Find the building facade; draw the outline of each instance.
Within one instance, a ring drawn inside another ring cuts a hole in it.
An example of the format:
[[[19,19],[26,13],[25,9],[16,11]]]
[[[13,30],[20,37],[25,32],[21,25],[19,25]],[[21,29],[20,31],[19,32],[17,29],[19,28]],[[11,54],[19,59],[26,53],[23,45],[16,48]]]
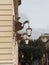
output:
[[[20,0],[19,1],[17,0],[0,0],[0,65],[18,65],[18,49],[17,42],[16,40],[16,44],[15,46],[15,41],[13,37],[13,33],[14,35],[13,30],[13,21],[14,23],[13,19],[19,17],[18,16],[18,3],[20,6]],[[14,18],[13,17],[14,15]]]

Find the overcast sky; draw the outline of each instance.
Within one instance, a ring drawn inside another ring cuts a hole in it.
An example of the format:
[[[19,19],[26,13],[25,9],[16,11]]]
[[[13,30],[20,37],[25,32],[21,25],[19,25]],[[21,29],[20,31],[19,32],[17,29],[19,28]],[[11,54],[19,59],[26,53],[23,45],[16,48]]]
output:
[[[33,30],[32,37],[36,38],[37,37],[42,33],[46,32],[47,33],[48,32],[49,34],[49,0],[22,0],[22,2],[20,6],[19,7],[19,15],[21,18],[20,22],[21,20],[22,22],[27,19],[28,20],[30,21],[30,24]],[[37,29],[39,30],[34,30],[34,28]],[[45,29],[47,30],[42,30]]]
[[[19,7],[19,14],[23,20],[23,15],[25,19],[26,17],[30,22],[31,26],[34,28],[48,28],[49,26],[49,0],[22,0],[22,2],[20,6]]]

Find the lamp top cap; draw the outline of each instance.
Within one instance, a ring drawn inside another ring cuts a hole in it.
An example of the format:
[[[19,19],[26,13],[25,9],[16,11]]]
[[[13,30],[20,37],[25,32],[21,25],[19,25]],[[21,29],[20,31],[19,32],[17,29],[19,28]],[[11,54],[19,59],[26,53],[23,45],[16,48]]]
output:
[[[32,32],[32,28],[28,28],[25,30],[31,30]]]

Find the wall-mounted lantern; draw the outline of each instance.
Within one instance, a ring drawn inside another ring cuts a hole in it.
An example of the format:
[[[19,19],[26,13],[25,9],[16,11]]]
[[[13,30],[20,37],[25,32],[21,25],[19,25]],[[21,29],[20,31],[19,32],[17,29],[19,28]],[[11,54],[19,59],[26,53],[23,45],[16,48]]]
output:
[[[17,19],[17,21],[14,21],[14,31],[16,35],[16,40],[21,40],[22,38],[26,40],[28,40],[29,37],[31,36],[32,28],[30,28],[29,23],[29,21],[24,21],[24,23],[22,23],[18,21],[20,18],[19,16]],[[22,33],[23,34],[18,34],[18,31],[22,30],[27,22],[28,24],[28,28],[27,28],[25,33],[24,34]],[[25,43],[27,44],[28,41]]]
[[[30,37],[32,32],[32,27],[31,29],[30,27],[26,29],[26,32],[29,37]]]

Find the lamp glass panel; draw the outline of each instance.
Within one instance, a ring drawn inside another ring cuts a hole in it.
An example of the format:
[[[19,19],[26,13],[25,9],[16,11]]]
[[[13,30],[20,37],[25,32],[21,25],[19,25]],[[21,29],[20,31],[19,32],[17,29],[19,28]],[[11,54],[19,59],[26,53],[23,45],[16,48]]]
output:
[[[28,28],[26,31],[28,36],[32,36],[31,35],[32,30]]]

